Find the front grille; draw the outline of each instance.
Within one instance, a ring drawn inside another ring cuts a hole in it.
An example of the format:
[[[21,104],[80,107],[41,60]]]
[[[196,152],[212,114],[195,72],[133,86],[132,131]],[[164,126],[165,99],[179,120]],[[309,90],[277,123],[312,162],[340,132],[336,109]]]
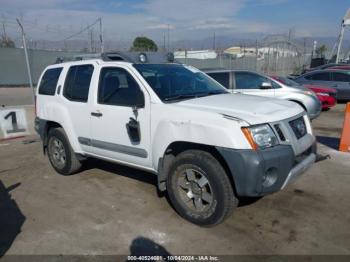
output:
[[[305,124],[304,119],[305,118],[301,117],[296,119],[288,122],[293,131],[297,139],[299,139],[306,135],[307,131],[306,125]]]
[[[286,139],[281,129],[279,124],[275,124],[274,127],[281,141],[286,141]]]

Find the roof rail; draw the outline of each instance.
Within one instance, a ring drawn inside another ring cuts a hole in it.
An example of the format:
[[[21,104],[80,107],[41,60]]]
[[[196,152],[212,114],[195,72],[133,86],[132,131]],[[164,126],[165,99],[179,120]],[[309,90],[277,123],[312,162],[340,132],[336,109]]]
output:
[[[77,61],[91,59],[101,59],[104,61],[122,61],[134,63],[175,63],[174,53],[168,52],[124,52],[115,51],[109,52],[93,54],[87,54],[75,55],[71,57],[59,57],[56,59],[56,63],[61,63],[71,61]]]

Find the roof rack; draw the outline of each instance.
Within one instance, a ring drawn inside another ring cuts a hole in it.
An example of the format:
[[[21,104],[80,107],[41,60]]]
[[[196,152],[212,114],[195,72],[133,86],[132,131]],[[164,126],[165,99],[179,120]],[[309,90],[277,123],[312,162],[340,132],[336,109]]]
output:
[[[56,59],[56,63],[61,63],[71,61],[78,61],[92,59],[101,59],[104,61],[122,61],[134,63],[176,63],[173,52],[121,52],[117,51],[115,52],[109,52],[93,54],[87,54],[75,55],[71,57],[59,57]]]

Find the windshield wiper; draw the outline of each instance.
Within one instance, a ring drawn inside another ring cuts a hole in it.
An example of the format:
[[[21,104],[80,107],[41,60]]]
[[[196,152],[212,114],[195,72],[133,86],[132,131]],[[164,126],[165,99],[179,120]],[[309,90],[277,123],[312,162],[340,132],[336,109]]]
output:
[[[178,95],[164,98],[164,101],[172,101],[176,100],[187,99],[194,98],[198,96],[198,94],[180,94],[182,95]]]
[[[228,93],[224,91],[208,91],[210,92],[206,92],[198,95],[202,96],[206,96],[220,94]]]
[[[223,91],[210,91],[208,92],[199,93],[193,94],[182,94],[170,97],[165,98],[164,101],[171,101],[185,99],[189,99],[194,98],[207,96],[211,95],[222,94],[227,93]]]

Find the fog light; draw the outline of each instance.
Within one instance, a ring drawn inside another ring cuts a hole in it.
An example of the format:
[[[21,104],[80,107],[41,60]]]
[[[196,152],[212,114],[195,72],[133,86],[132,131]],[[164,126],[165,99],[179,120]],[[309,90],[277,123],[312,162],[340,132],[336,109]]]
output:
[[[263,174],[262,183],[263,187],[269,187],[273,185],[277,180],[278,176],[277,171],[277,169],[273,167],[270,168],[266,170],[264,176]]]

